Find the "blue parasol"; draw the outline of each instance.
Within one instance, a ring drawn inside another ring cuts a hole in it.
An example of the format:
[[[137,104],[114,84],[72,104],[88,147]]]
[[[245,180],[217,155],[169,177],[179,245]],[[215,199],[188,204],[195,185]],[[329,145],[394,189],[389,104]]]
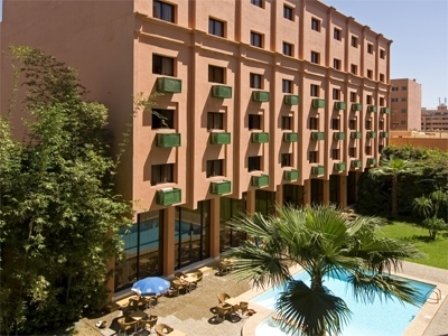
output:
[[[170,282],[160,277],[147,277],[142,279],[135,282],[132,287],[131,290],[142,296],[149,295],[155,295],[157,296],[166,293],[170,287]]]

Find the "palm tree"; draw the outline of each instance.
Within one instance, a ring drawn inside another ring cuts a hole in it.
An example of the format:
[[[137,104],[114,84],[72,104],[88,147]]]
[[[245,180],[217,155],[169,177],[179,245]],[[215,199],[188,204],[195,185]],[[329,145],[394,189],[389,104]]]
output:
[[[356,298],[368,301],[377,296],[388,299],[393,296],[407,302],[415,303],[417,299],[413,291],[405,281],[390,276],[389,271],[400,266],[400,259],[416,255],[417,251],[412,245],[376,235],[375,229],[380,219],[369,217],[361,217],[349,220],[333,207],[311,207],[299,209],[287,207],[278,209],[277,217],[265,217],[259,213],[251,217],[241,217],[233,221],[231,225],[236,229],[247,233],[251,238],[242,245],[233,249],[229,254],[236,258],[234,272],[253,281],[255,287],[287,283],[275,305],[281,321],[281,326],[289,332],[308,336],[337,335],[349,320],[350,310],[342,299],[333,295],[324,285],[325,276],[342,272],[346,272]],[[288,267],[299,264],[310,276],[311,280],[310,286],[299,280],[295,280]]]
[[[392,205],[391,210],[391,216],[396,218],[398,211],[398,187],[399,189],[398,176],[405,172],[409,169],[409,162],[405,160],[398,158],[390,157],[390,158],[382,161],[380,167],[375,172],[384,175],[390,175],[392,179],[391,198]]]

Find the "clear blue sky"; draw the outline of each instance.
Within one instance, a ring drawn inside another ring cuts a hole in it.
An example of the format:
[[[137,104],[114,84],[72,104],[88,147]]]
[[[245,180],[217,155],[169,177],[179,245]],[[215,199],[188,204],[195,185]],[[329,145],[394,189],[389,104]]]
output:
[[[422,86],[422,106],[430,108],[437,106],[439,98],[448,98],[448,0],[322,0],[327,4],[333,6],[339,11],[347,15],[352,16],[359,22],[369,26],[375,31],[381,33],[386,37],[393,40],[391,59],[391,78],[415,78]],[[0,0],[0,21],[2,16],[2,0]]]
[[[415,78],[422,86],[422,106],[432,108],[437,106],[439,97],[448,99],[448,0],[322,0],[326,4],[334,7],[345,15],[352,16],[359,22],[368,26],[373,30],[384,35],[385,37],[393,40],[391,55],[391,78]]]

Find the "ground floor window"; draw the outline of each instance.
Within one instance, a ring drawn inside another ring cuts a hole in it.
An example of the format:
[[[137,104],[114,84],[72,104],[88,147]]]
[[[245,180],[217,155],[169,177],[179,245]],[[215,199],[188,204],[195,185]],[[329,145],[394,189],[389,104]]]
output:
[[[310,180],[311,184],[311,204],[322,204],[323,202],[323,180],[319,179],[312,179]]]
[[[255,193],[255,211],[260,213],[264,215],[271,215],[275,213],[275,204],[276,206],[275,192],[273,192],[262,190],[256,190]]]
[[[246,233],[238,231],[233,228],[228,224],[231,219],[237,216],[244,214],[246,209],[246,204],[245,197],[242,199],[234,199],[223,197],[220,200],[220,252],[223,252],[229,249],[229,248],[241,245],[241,243],[245,241],[247,237]]]
[[[283,184],[283,201],[285,206],[298,207],[300,207],[304,205],[304,190],[303,186],[289,184],[285,184],[284,186]]]
[[[329,187],[330,199],[330,203],[337,205],[335,206],[340,206],[340,186],[339,188],[340,182],[340,177],[337,175],[330,175],[330,179],[329,183],[330,183]]]
[[[163,211],[154,211],[150,212],[142,213],[137,216],[137,222],[129,230],[123,230],[120,234],[124,242],[124,256],[122,260],[117,261],[115,269],[115,291],[130,287],[136,280],[152,275],[160,275],[162,272],[162,233]]]

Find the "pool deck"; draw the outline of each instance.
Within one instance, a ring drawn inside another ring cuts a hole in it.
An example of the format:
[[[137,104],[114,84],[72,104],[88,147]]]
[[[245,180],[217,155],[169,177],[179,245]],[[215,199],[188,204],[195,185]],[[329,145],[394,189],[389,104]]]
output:
[[[191,336],[252,336],[256,326],[262,320],[272,313],[271,311],[251,303],[248,306],[257,312],[253,316],[247,317],[236,323],[225,321],[216,325],[208,323],[208,319],[214,316],[210,309],[218,303],[216,293],[225,292],[241,301],[248,301],[261,290],[252,290],[250,283],[244,280],[238,280],[233,275],[216,276],[216,262],[211,261],[209,265],[198,268],[204,272],[204,277],[198,288],[187,294],[172,298],[161,297],[157,306],[151,310],[151,314],[159,316],[159,323],[165,323]],[[442,296],[438,303],[426,303],[404,334],[406,336],[439,336],[448,335],[448,271],[441,269],[405,262],[399,274],[406,277],[435,284],[441,290]],[[77,335],[96,336],[110,334],[117,330],[114,322],[121,314],[120,309],[103,316],[93,319],[84,318],[77,323],[75,331]],[[102,330],[95,327],[95,323],[100,320],[106,320],[108,328]],[[148,314],[150,310],[145,310]]]

